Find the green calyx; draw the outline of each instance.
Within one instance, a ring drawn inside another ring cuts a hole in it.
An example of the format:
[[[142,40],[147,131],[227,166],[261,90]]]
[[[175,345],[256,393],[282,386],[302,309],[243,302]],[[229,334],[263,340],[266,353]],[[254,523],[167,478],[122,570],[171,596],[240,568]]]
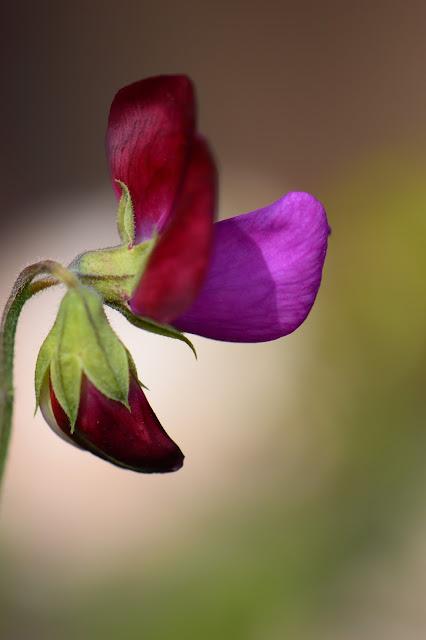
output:
[[[71,270],[85,283],[90,285],[97,290],[105,302],[123,302],[131,298],[143,272],[153,247],[153,241],[151,240],[145,243],[128,248],[127,246],[121,246],[87,252],[77,257],[70,266]]]
[[[135,373],[133,360],[110,326],[103,309],[102,302],[96,292],[81,284],[68,290],[61,303],[55,324],[43,344],[37,360],[35,378],[36,402],[38,406],[43,385],[48,383],[49,375],[54,394],[70,421],[71,433],[74,429],[80,403],[81,380],[84,373],[91,383],[105,396],[122,403],[130,410],[128,403],[130,369]]]
[[[190,340],[178,330],[169,325],[163,325],[147,318],[139,318],[132,313],[128,303],[132,297],[144,272],[152,252],[158,240],[158,233],[154,230],[152,239],[140,244],[135,244],[135,220],[132,200],[128,187],[122,182],[117,180],[123,190],[118,211],[117,224],[122,244],[114,247],[86,252],[80,255],[71,263],[68,274],[75,276],[79,281],[90,286],[98,292],[104,303],[115,309],[125,316],[127,320],[137,327],[156,334],[180,340],[188,345],[196,356],[196,351]]]
[[[122,188],[122,196],[119,204],[117,224],[121,240],[121,245],[104,249],[86,252],[78,256],[72,263],[69,268],[79,279],[95,288],[106,303],[122,303],[127,301],[131,298],[146,267],[149,258],[157,240],[157,236],[154,232],[153,238],[143,243],[135,245],[135,226],[134,211],[131,197],[128,187],[123,183],[117,180]]]

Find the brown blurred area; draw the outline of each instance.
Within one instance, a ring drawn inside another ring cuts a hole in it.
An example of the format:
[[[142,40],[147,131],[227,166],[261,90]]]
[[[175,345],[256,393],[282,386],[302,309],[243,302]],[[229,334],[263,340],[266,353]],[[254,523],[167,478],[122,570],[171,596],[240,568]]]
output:
[[[151,3],[136,0],[40,2],[1,3],[0,192],[0,297],[4,301],[21,266],[49,256],[66,264],[81,250],[115,244],[115,204],[106,167],[104,140],[109,106],[117,89],[144,76],[176,72],[191,75],[197,90],[200,127],[215,151],[220,171],[220,217],[226,217],[265,206],[292,189],[311,192],[324,203],[333,230],[318,300],[305,324],[290,337],[263,345],[230,345],[194,337],[198,361],[180,344],[142,333],[112,315],[113,326],[131,350],[157,416],[187,455],[182,472],[153,478],[125,472],[66,445],[49,431],[39,413],[33,420],[33,372],[39,346],[53,322],[61,292],[49,291],[30,302],[21,319],[17,338],[15,423],[4,488],[0,530],[0,637],[9,640],[74,640],[84,633],[95,640],[231,639],[236,640],[423,640],[426,634],[425,400],[426,226],[426,5],[424,1],[296,2],[191,1]]]
[[[108,182],[103,148],[108,106],[119,87],[150,74],[185,72],[192,77],[198,89],[201,127],[211,140],[221,165],[231,163],[247,169],[261,166],[265,172],[292,189],[309,189],[334,175],[340,167],[368,148],[408,139],[414,144],[424,142],[426,101],[424,26],[426,21],[426,6],[422,0],[404,2],[362,1],[355,4],[338,1],[259,2],[235,1],[198,2],[165,0],[159,4],[135,0],[58,2],[42,0],[36,3],[3,3],[1,27],[2,95],[0,118],[2,149],[0,163],[3,225],[24,223],[19,217],[5,222],[11,212],[54,194],[103,186]]]

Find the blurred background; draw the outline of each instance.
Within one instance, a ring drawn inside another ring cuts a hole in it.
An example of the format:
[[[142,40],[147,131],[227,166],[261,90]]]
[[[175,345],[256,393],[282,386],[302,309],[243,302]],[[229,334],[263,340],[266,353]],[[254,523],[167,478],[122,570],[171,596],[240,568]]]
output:
[[[17,274],[25,265],[47,257],[66,263],[83,250],[116,244],[116,206],[105,163],[104,138],[110,102],[119,87],[151,74],[182,72],[191,76],[197,88],[200,130],[212,141],[220,171],[220,217],[228,217],[270,204],[289,190],[308,190],[324,203],[333,229],[318,299],[307,321],[297,332],[281,340],[259,345],[229,345],[194,337],[199,362],[183,344],[139,332],[111,314],[112,323],[135,358],[153,410],[187,456],[183,470],[173,475],[152,477],[121,470],[67,445],[52,433],[34,408],[33,373],[38,350],[54,319],[62,293],[51,290],[30,301],[22,316],[17,336],[15,421],[4,489],[0,529],[0,638],[7,640],[139,639],[328,640],[422,640],[426,637],[425,374],[426,101],[425,38],[426,5],[423,1],[281,2],[165,0],[159,4],[133,0],[57,2],[42,0],[36,3],[2,3],[2,99],[0,105],[1,271],[0,294],[4,303]]]

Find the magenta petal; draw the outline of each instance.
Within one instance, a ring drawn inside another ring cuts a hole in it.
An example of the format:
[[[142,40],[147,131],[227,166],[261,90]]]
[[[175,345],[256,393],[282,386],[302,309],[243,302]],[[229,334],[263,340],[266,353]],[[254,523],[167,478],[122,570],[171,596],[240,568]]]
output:
[[[211,263],[201,292],[192,307],[173,324],[180,330],[219,340],[242,342],[253,342],[273,340],[292,332],[305,320],[313,304],[320,284],[323,264],[326,253],[329,228],[325,212],[321,204],[311,195],[294,191],[268,207],[231,219],[216,223]]]
[[[125,183],[129,189],[133,200],[136,222],[136,241],[140,242],[151,237],[154,227],[161,230],[172,210],[190,154],[194,129],[195,111],[193,86],[187,76],[159,76],[140,81],[121,89],[115,97],[111,107],[106,140],[107,155],[114,189],[117,199],[121,197],[122,189],[114,180],[119,180]]]
[[[136,471],[148,473],[157,472],[161,473],[175,471],[182,467],[184,457],[178,446],[171,440],[157,419],[136,379],[131,373],[130,381],[129,400],[131,412],[122,404],[106,397],[83,375],[79,412],[74,431],[71,435],[69,421],[51,389],[50,397],[53,416],[61,430],[78,445],[115,464]],[[52,418],[48,411],[42,411],[49,423]],[[56,430],[57,425],[51,425]]]
[[[195,140],[191,158],[176,208],[149,260],[147,267],[130,302],[130,306],[134,314],[153,319],[161,323],[169,323],[188,309],[197,296],[204,280],[210,258],[214,231],[214,222],[216,194],[216,168],[206,142],[198,136]]]

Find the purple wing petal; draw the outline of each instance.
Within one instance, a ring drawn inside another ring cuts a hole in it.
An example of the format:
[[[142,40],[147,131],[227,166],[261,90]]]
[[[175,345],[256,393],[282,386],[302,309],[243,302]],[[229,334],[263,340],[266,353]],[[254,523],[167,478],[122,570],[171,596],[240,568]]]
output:
[[[136,241],[140,242],[151,237],[155,226],[160,232],[172,210],[189,159],[194,131],[195,111],[193,86],[187,76],[158,76],[139,81],[120,90],[114,98],[110,112],[106,142],[107,155],[116,198],[120,200],[122,189],[114,180],[120,180],[128,186],[134,204],[136,227]]]
[[[162,323],[168,323],[189,308],[200,291],[210,259],[214,230],[214,219],[216,196],[216,168],[207,144],[202,138],[198,137],[194,141],[193,150],[175,211],[159,240],[149,260],[145,271],[130,303],[132,311],[137,315],[150,318]]]
[[[276,339],[292,332],[305,320],[314,302],[320,284],[323,264],[327,248],[327,238],[330,231],[324,209],[314,197],[306,193],[292,192],[268,207],[231,219],[216,223],[211,263],[200,294],[191,308],[172,323],[180,330],[219,340],[241,342],[258,342]]]

